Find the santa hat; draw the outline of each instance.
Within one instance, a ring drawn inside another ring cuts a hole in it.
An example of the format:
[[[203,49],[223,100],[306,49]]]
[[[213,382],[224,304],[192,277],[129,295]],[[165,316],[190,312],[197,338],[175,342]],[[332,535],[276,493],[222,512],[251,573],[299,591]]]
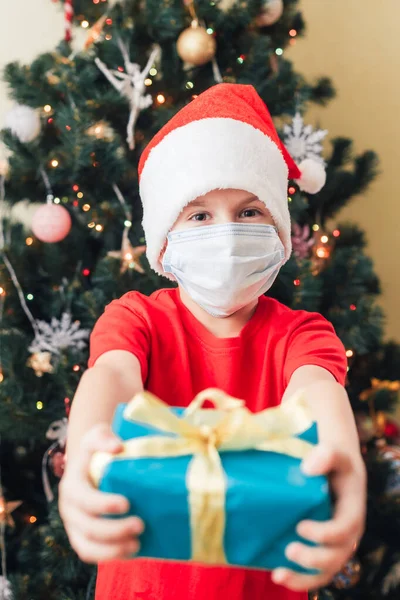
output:
[[[286,259],[290,258],[291,250],[290,219],[288,207],[287,192],[288,178],[297,180],[301,188],[312,193],[319,191],[325,181],[323,176],[320,186],[297,166],[279,138],[268,110],[253,86],[222,83],[210,88],[178,112],[154,137],[142,154],[139,165],[140,194],[143,206],[143,226],[146,238],[147,254],[150,265],[157,273],[165,275],[159,258],[168,233],[184,207],[197,197],[216,189],[240,189],[256,195],[267,207],[273,218],[284,246]],[[306,182],[302,188],[302,174]]]

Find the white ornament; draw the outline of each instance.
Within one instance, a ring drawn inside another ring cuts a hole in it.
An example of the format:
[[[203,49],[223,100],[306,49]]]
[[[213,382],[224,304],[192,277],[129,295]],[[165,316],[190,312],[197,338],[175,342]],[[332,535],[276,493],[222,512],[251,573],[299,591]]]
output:
[[[33,141],[40,134],[41,124],[39,114],[37,110],[25,105],[16,105],[5,115],[5,127],[11,130],[14,135],[16,135],[21,142],[25,143]]]
[[[59,355],[61,351],[70,347],[74,347],[80,350],[84,348],[87,344],[87,340],[91,331],[87,329],[80,329],[80,321],[72,322],[72,318],[70,313],[64,311],[60,320],[53,318],[50,323],[40,320],[36,321],[36,328],[35,337],[28,349],[31,353],[48,352]]]
[[[13,600],[13,595],[11,585],[10,583],[5,577],[0,575],[0,600]]]
[[[264,4],[261,12],[256,19],[257,25],[261,27],[265,26],[269,26],[277,22],[281,18],[284,9],[283,0],[267,0]]]
[[[302,191],[312,194],[318,193],[322,188],[326,181],[326,174],[324,166],[321,162],[318,162],[311,158],[307,158],[301,162],[298,166],[301,172],[301,178],[296,181]]]
[[[8,219],[13,224],[17,223],[22,224],[25,231],[30,233],[33,216],[37,209],[42,206],[42,203],[36,203],[30,202],[27,198],[12,205],[6,202],[0,204],[0,219]]]
[[[329,131],[319,129],[315,130],[311,125],[305,125],[302,117],[298,111],[293,118],[291,125],[285,124],[283,128],[283,140],[288,151],[297,164],[306,159],[312,159],[325,165],[325,163],[321,155],[323,148],[321,142],[327,135]]]
[[[127,128],[127,142],[131,150],[135,149],[134,131],[135,125],[140,112],[141,111],[150,107],[153,102],[151,94],[145,94],[146,88],[145,81],[151,68],[159,54],[159,49],[158,47],[153,50],[143,71],[140,70],[140,65],[130,61],[128,50],[121,40],[117,40],[124,60],[125,68],[125,72],[121,72],[117,70],[111,70],[98,58],[95,59],[95,63],[115,89],[123,96],[128,99],[130,107],[130,113]]]
[[[52,422],[49,427],[46,433],[46,438],[53,441],[58,443],[61,448],[64,448],[67,436],[68,420],[65,416],[64,418]]]

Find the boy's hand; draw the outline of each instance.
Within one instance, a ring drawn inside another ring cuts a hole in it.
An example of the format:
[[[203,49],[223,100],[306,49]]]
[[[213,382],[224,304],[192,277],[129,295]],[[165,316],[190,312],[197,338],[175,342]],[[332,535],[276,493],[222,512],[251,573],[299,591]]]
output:
[[[143,532],[143,522],[136,517],[129,517],[121,519],[106,519],[100,515],[105,514],[122,514],[127,512],[129,508],[129,501],[123,496],[102,492],[95,489],[89,480],[89,468],[91,457],[95,451],[106,451],[112,453],[116,453],[122,450],[122,443],[111,431],[109,426],[101,424],[91,428],[82,439],[78,460],[66,465],[66,469],[59,487],[59,510],[71,544],[82,561],[89,563],[95,563],[106,560],[127,558],[138,551],[139,547],[138,536]]]
[[[354,465],[350,456],[341,450],[321,444],[307,457],[302,466],[304,472],[310,475],[329,475],[331,487],[336,500],[334,514],[331,520],[324,522],[303,521],[298,526],[297,531],[300,536],[321,545],[320,547],[312,547],[296,542],[289,545],[286,550],[287,557],[292,561],[308,569],[317,569],[322,572],[317,575],[305,575],[296,573],[288,569],[280,568],[275,570],[272,575],[273,582],[297,591],[303,591],[320,588],[330,583],[333,578],[342,568],[354,552],[360,540],[364,529],[366,500],[366,479],[364,466],[359,458]]]

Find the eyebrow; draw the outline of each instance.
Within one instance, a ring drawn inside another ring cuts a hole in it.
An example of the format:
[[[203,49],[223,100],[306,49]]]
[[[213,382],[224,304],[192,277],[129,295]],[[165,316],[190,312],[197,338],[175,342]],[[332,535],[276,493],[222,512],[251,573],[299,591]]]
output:
[[[198,200],[194,200],[196,201],[193,201],[184,208],[203,208],[206,206],[205,205],[204,201]],[[242,206],[249,203],[249,202],[256,201],[260,201],[258,197],[254,196],[249,196],[245,198],[239,203],[239,206]]]

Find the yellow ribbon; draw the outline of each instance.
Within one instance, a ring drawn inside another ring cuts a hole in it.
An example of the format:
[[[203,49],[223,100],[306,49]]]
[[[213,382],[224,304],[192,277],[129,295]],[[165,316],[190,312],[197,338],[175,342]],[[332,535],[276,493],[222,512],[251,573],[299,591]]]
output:
[[[192,560],[213,564],[227,564],[224,548],[226,482],[219,452],[252,449],[277,452],[301,459],[306,457],[314,445],[294,437],[310,428],[312,421],[303,393],[299,393],[278,406],[253,414],[245,406],[243,401],[232,397],[218,389],[210,388],[199,393],[180,417],[176,416],[166,404],[150,392],[144,391],[137,394],[124,409],[124,418],[152,426],[167,434],[174,434],[173,437],[154,435],[132,439],[124,442],[124,450],[116,455],[99,451],[93,455],[90,467],[90,476],[97,487],[106,467],[111,461],[132,458],[163,458],[193,455],[186,477],[191,530]],[[200,408],[206,400],[212,400],[217,410]]]

